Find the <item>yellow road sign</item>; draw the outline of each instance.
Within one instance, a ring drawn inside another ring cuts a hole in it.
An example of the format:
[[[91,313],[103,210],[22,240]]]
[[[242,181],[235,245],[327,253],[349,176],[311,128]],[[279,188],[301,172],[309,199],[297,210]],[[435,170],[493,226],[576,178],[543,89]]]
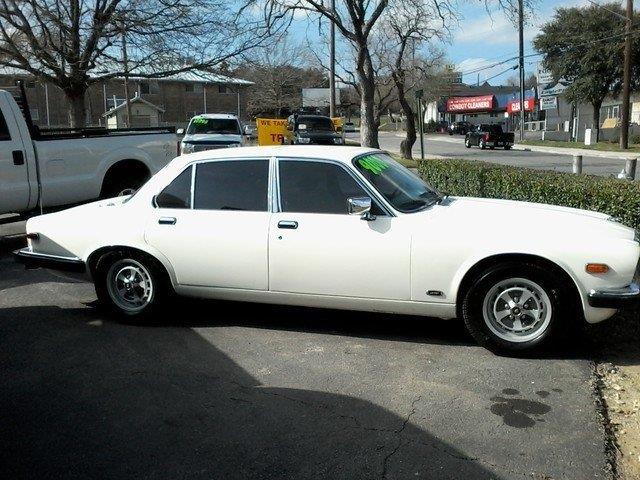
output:
[[[276,119],[256,118],[258,138],[258,145],[262,146],[269,145],[279,145],[289,143],[290,133],[286,128],[287,124],[287,119]]]

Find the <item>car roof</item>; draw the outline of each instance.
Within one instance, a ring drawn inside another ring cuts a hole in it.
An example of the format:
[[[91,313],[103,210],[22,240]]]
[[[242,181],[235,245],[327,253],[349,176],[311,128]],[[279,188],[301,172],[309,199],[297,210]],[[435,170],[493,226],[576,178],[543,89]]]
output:
[[[237,119],[237,116],[232,114],[221,114],[217,113],[219,114],[199,114],[194,116],[191,120],[194,118],[218,119]]]
[[[366,147],[307,145],[277,145],[273,146],[259,146],[216,149],[182,155],[174,159],[172,163],[185,165],[194,161],[241,158],[288,157],[311,159],[318,159],[333,160],[345,163],[350,163],[354,157],[364,154],[371,153],[382,152],[380,150]]]

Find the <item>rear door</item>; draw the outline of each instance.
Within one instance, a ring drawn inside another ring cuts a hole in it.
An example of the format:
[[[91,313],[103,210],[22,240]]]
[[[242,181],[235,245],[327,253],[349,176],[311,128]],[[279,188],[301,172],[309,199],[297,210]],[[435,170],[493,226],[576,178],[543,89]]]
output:
[[[30,191],[27,158],[25,149],[14,116],[0,110],[0,213],[18,212],[28,208]]]
[[[185,170],[156,197],[156,208],[147,225],[145,233],[145,240],[165,255],[172,264],[179,284],[187,286],[214,287],[259,290],[268,290],[268,246],[267,239],[270,216],[268,205],[269,159],[263,158],[199,162]]]

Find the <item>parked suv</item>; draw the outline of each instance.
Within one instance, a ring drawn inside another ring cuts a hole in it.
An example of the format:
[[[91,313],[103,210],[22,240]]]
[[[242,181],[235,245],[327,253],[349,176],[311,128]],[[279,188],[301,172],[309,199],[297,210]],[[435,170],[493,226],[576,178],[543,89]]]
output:
[[[178,134],[185,134],[181,144],[181,153],[189,153],[219,148],[238,147],[243,146],[244,142],[244,138],[239,120],[235,115],[229,114],[203,114],[195,116],[191,119],[185,133],[183,129],[176,130]]]
[[[464,135],[472,129],[473,125],[466,121],[457,121],[450,124],[448,128],[449,135],[460,134]]]

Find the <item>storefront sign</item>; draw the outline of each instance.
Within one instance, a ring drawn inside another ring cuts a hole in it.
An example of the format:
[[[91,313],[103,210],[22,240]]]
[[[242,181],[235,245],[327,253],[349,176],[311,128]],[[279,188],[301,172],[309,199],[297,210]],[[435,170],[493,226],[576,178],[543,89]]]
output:
[[[553,75],[550,72],[539,67],[538,71],[537,72],[537,79],[538,85],[543,85],[553,83],[554,81]]]
[[[514,101],[509,101],[507,105],[507,113],[516,113],[520,111],[520,103],[518,99]],[[524,100],[524,107],[525,111],[533,111],[535,104],[535,98],[529,98]]]
[[[540,109],[543,110],[549,110],[556,109],[558,104],[557,101],[557,96],[543,96],[545,97],[540,97]]]
[[[450,97],[447,101],[446,108],[448,113],[460,113],[484,111],[491,111],[494,107],[495,100],[493,95],[483,95],[485,96],[465,97]]]

